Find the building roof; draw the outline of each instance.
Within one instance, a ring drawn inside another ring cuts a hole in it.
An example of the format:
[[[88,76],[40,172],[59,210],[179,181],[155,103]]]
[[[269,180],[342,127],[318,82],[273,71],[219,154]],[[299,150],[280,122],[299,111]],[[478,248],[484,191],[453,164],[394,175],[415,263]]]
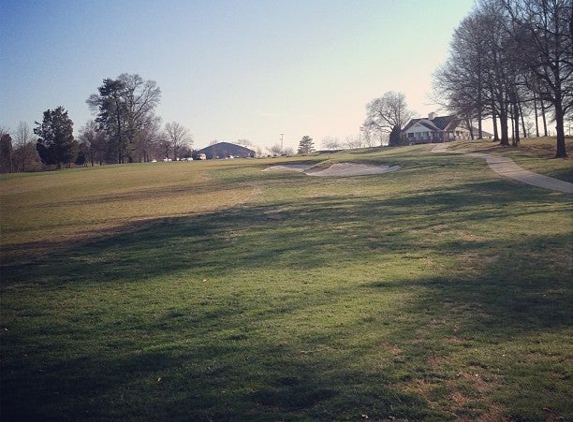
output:
[[[424,126],[433,131],[442,131],[453,130],[460,124],[460,119],[453,115],[448,116],[437,116],[432,119],[428,118],[422,118],[412,119],[403,129],[403,131],[406,131],[413,126],[418,123]]]
[[[196,153],[201,153],[205,154],[207,158],[224,158],[232,156],[235,157],[255,157],[255,151],[245,147],[231,143],[227,142],[220,142],[215,144],[214,144],[200,150]]]

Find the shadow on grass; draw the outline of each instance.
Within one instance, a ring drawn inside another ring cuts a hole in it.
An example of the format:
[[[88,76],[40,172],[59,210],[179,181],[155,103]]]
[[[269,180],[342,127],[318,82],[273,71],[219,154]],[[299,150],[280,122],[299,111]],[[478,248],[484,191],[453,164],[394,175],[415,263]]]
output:
[[[497,183],[478,183],[453,190],[417,190],[409,196],[382,199],[354,196],[345,198],[327,195],[291,203],[260,206],[243,206],[196,217],[170,218],[126,226],[128,231],[91,243],[59,252],[33,263],[4,265],[2,271],[4,285],[25,283],[50,285],[84,281],[113,282],[120,280],[144,280],[185,270],[194,271],[198,277],[231,275],[238,268],[258,267],[269,264],[289,268],[316,268],[331,264],[336,259],[347,254],[351,258],[364,252],[413,251],[422,248],[444,248],[442,253],[456,255],[465,249],[509,249],[515,240],[512,235],[505,245],[496,238],[476,244],[476,239],[452,239],[442,236],[441,225],[445,230],[466,225],[471,232],[471,224],[501,221],[567,211],[569,205],[555,197],[539,203],[537,193],[516,195]],[[544,241],[528,235],[531,245]],[[416,208],[421,208],[430,215],[416,214]],[[26,244],[21,248],[33,246]]]
[[[473,366],[485,362],[464,349],[486,352],[519,336],[543,335],[572,327],[571,266],[567,259],[571,246],[571,236],[528,233],[517,242],[515,236],[480,233],[482,226],[520,218],[525,220],[567,209],[564,201],[537,192],[509,193],[495,184],[482,183],[451,190],[412,192],[409,196],[386,198],[323,196],[290,203],[240,207],[194,218],[175,218],[46,257],[36,262],[2,268],[2,294],[4,303],[2,420],[261,420],[358,420],[363,412],[379,419],[395,416],[412,420],[441,420],[478,417],[483,408],[445,410],[431,403],[447,401],[461,372],[457,366],[438,368],[429,361],[437,354],[446,361],[459,352]],[[516,417],[533,420],[538,414],[517,410]],[[522,381],[530,391],[538,388],[534,377]],[[412,212],[421,205],[432,217]],[[552,404],[563,412],[568,409],[563,403]],[[510,399],[520,391],[506,393]]]

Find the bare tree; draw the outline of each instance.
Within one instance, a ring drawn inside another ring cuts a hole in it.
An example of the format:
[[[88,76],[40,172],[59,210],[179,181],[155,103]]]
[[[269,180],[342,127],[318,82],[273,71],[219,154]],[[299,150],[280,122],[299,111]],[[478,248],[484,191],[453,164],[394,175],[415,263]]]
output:
[[[174,121],[165,124],[165,133],[171,149],[173,153],[173,158],[176,159],[181,158],[180,155],[181,150],[186,146],[191,146],[193,143],[193,138],[188,129],[181,125],[180,123]]]
[[[270,150],[274,155],[280,155],[283,153],[281,144],[279,143],[275,144],[270,148]]]
[[[254,146],[253,142],[247,139],[238,139],[237,141],[237,145],[245,146],[246,147],[250,147]]]
[[[107,137],[105,132],[98,130],[98,124],[93,120],[88,120],[85,125],[80,128],[78,139],[80,143],[80,152],[84,155],[86,162],[91,164],[93,166],[96,162],[101,165],[105,162],[107,151]]]
[[[372,128],[362,125],[359,130],[359,137],[361,141],[365,146],[370,147],[384,146],[388,144],[389,133],[378,133]]]
[[[362,148],[363,146],[362,140],[360,136],[350,135],[345,137],[345,139],[344,143],[349,149],[353,149]]]
[[[565,117],[573,108],[573,6],[571,0],[501,0],[511,18],[510,32],[516,44],[524,54],[524,63],[530,73],[529,85],[540,98],[552,106],[557,135],[556,158],[567,157],[565,142],[565,130],[564,123]]]
[[[415,114],[407,106],[404,93],[398,93],[390,91],[385,93],[382,97],[374,99],[366,105],[367,116],[363,126],[376,133],[381,140],[383,134],[390,134],[390,145],[393,146],[400,144],[401,129]]]
[[[477,120],[478,128],[477,134],[472,134],[472,136],[482,137],[482,121],[486,113],[486,87],[484,75],[487,73],[485,28],[486,24],[484,17],[478,13],[472,13],[461,22],[454,32],[450,46],[450,56],[447,62],[434,73],[434,88],[440,101],[446,108],[467,121],[468,127],[472,127],[471,121]]]
[[[343,144],[337,137],[331,136],[326,136],[322,141],[322,146],[327,149],[332,150],[341,149],[343,148]]]
[[[149,114],[142,122],[135,145],[136,159],[141,162],[148,162],[155,158],[163,158],[166,156],[161,153],[160,143],[165,137],[161,127],[162,125],[161,118],[154,114]]]
[[[525,103],[533,100],[533,95],[527,87],[527,74],[523,64],[526,60],[524,49],[510,36],[511,18],[500,0],[483,0],[475,10],[459,24],[452,38],[449,58],[445,65],[435,73],[435,87],[441,97],[445,99],[445,106],[467,122],[469,127],[473,128],[473,121],[477,120],[478,130],[477,137],[481,139],[482,119],[490,115],[494,124],[495,139],[500,141],[502,145],[509,145],[511,122],[511,135],[514,145],[518,144],[520,136],[520,120],[523,127],[524,118],[523,114],[528,111]],[[498,136],[497,125],[498,121],[501,129],[501,140]]]
[[[135,151],[145,121],[154,115],[155,109],[161,99],[161,92],[155,81],[145,81],[138,75],[123,73],[116,79],[104,79],[103,85],[98,88],[99,94],[92,94],[86,101],[94,113],[97,112],[96,122],[100,125],[98,129],[106,132],[110,151],[114,157],[113,161],[121,163],[134,161]]]
[[[26,122],[20,122],[14,134],[14,141],[13,160],[15,171],[21,172],[33,170],[37,170],[41,168],[41,162],[36,149],[35,138],[32,130]]]
[[[30,142],[34,142],[35,140],[33,132],[29,125],[25,122],[21,121],[18,126],[14,133],[14,145],[16,146],[23,145]]]

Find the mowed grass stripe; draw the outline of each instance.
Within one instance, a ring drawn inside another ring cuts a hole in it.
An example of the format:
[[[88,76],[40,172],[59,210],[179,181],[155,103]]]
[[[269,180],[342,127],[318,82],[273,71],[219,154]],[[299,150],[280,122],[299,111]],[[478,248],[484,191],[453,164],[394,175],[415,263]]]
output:
[[[53,172],[37,174],[16,174],[3,180],[0,188],[2,193],[2,255],[5,260],[14,255],[20,257],[28,251],[38,250],[42,254],[45,246],[56,248],[72,240],[83,241],[129,230],[165,218],[204,213],[242,203],[258,193],[257,186],[236,185],[228,188],[213,182],[206,176],[214,163],[179,163],[152,163],[132,165],[74,169],[63,172]]]

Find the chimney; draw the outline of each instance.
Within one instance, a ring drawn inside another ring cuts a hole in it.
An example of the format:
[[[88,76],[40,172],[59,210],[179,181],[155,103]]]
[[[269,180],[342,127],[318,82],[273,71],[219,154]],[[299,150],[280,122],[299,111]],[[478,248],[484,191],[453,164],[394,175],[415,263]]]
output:
[[[430,120],[432,120],[436,117],[436,113],[434,112],[430,112],[428,116],[429,121]]]

